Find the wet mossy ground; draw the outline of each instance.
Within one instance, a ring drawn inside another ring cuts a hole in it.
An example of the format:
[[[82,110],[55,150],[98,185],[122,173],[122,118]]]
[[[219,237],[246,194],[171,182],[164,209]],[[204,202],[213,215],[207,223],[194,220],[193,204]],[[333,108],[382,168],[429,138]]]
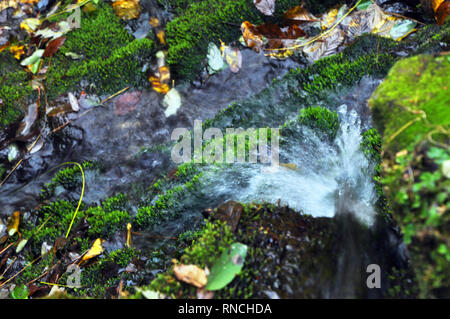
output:
[[[205,228],[197,227],[180,235],[176,240],[155,251],[144,252],[126,248],[107,252],[85,268],[82,277],[83,288],[73,292],[78,296],[107,297],[110,293],[107,288],[116,287],[120,280],[133,280],[138,286],[150,283],[150,287],[172,297],[196,297],[195,289],[173,279],[170,257],[177,258],[184,262],[210,266],[213,260],[233,241],[243,242],[251,247],[244,270],[227,288],[217,293],[215,297],[269,297],[268,291],[276,292],[280,297],[325,297],[335,279],[334,266],[336,262],[335,243],[339,241],[338,226],[343,225],[333,219],[315,218],[281,207],[251,204],[246,206],[238,230],[233,234],[227,226],[216,221],[207,222]],[[314,118],[313,127],[325,130],[332,135],[336,129],[335,114],[316,107],[326,105],[335,93],[353,85],[366,75],[383,78],[398,57],[393,53],[403,50],[407,53],[442,50],[442,43],[448,43],[448,23],[442,27],[430,26],[422,29],[411,39],[400,43],[370,35],[363,36],[342,53],[321,60],[307,68],[296,70],[252,98],[233,104],[206,123],[206,127],[247,127],[258,126],[262,118],[270,117],[273,126],[281,125],[296,115],[306,125]],[[448,183],[439,170],[444,160],[448,160],[448,154],[439,146],[408,141],[405,145],[413,156],[400,158],[388,173],[387,185],[395,217],[400,224],[413,255],[416,272],[422,283],[422,296],[448,296],[448,269],[447,220],[441,210],[448,197]],[[145,78],[141,71],[142,63],[150,57],[153,47],[151,40],[132,40],[110,8],[102,6],[97,12],[82,15],[86,24],[69,35],[65,44],[54,57],[48,74],[49,96],[56,96],[79,87],[81,79],[93,84],[87,90],[104,93],[113,93],[127,85],[139,85]],[[124,195],[119,194],[90,207],[83,205],[75,222],[70,241],[58,254],[59,258],[70,252],[84,252],[99,237],[107,239],[125,235],[126,224],[130,222],[140,230],[149,230],[179,216],[185,209],[180,203],[199,187],[199,167],[190,163],[179,166],[175,174],[164,176],[146,190],[146,197],[134,217]],[[244,16],[234,19],[234,9],[249,8],[250,1],[221,1],[208,8],[206,2],[191,5],[167,30],[169,46],[169,63],[175,66],[179,76],[189,79],[204,59],[201,43],[215,40],[213,28],[224,29],[223,23],[216,26],[217,20],[240,23]],[[22,224],[24,238],[31,239],[25,250],[26,261],[30,261],[40,254],[42,242],[52,243],[67,231],[77,202],[59,201],[45,204],[32,212],[34,217]],[[32,92],[27,83],[27,75],[10,67],[0,69],[3,79],[20,79],[2,87],[3,103],[15,95],[26,98]],[[58,174],[43,192],[45,199],[50,198],[58,186],[74,192],[80,188],[80,176],[77,169],[70,168]],[[364,133],[363,148],[367,156],[379,162],[381,139],[374,129]],[[22,274],[18,282],[25,283],[39,276],[51,261],[45,258]],[[418,183],[405,182],[403,176],[408,167],[425,171],[424,175],[414,176]],[[5,125],[20,117],[20,108],[5,108]],[[394,265],[390,280],[403,282],[405,268],[398,265]],[[204,28],[192,28],[190,17],[201,12],[204,16]],[[251,11],[243,11],[254,24],[263,20],[252,4]],[[139,274],[118,271],[131,263],[138,264]],[[238,29],[235,25],[231,34],[220,32],[223,41],[236,39]],[[426,59],[430,65],[448,63],[447,57],[433,58]],[[85,56],[80,60],[72,60],[66,56],[69,51]],[[401,297],[406,288],[392,285],[391,289]],[[7,55],[13,67],[19,65],[8,53],[0,53]],[[217,4],[222,10],[206,16]],[[46,226],[35,235],[36,228],[48,220]],[[445,117],[432,115],[433,120],[442,121]],[[281,6],[291,6],[290,1],[280,2]],[[446,142],[438,132],[437,142]],[[387,158],[396,153],[388,148]],[[375,178],[380,182],[380,165]],[[386,129],[379,127],[386,141]],[[428,101],[418,103],[432,108]],[[414,214],[407,214],[412,206]],[[164,272],[155,279],[157,272]],[[183,62],[189,55],[191,60]]]

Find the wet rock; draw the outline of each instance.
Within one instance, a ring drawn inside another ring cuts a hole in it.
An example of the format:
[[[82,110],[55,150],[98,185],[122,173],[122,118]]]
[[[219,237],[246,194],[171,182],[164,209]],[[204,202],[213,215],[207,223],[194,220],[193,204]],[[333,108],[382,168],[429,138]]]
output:
[[[215,214],[214,213],[214,218],[225,222],[229,225],[232,231],[236,230],[242,213],[244,209],[244,207],[240,203],[233,201],[229,201],[217,207],[217,210]]]
[[[125,115],[135,110],[140,100],[140,97],[142,92],[138,91],[135,91],[131,92],[127,92],[123,94],[119,97],[118,98],[115,103],[115,114],[118,115]]]

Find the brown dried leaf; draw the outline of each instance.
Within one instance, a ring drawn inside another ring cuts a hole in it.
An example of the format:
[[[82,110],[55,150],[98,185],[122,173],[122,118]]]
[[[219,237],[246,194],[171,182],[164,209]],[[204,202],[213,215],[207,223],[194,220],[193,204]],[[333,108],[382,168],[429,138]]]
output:
[[[441,3],[435,12],[435,17],[438,25],[443,25],[447,17],[450,13],[450,1],[446,1]]]
[[[49,57],[55,54],[64,43],[66,39],[67,38],[63,36],[52,40],[48,43],[43,55],[43,57]]]
[[[297,22],[314,22],[319,20],[313,15],[307,11],[307,9],[302,6],[295,6],[284,13],[283,18],[286,20],[294,20]]]
[[[186,265],[180,264],[182,265],[174,265],[174,272],[177,279],[192,285],[198,288],[203,288],[207,282],[207,278],[206,274],[204,270],[195,265]]]

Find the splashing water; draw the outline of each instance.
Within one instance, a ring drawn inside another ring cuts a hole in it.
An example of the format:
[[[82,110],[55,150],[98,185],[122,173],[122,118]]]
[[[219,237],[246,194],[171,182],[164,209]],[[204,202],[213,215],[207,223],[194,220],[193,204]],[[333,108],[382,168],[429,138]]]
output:
[[[260,165],[256,164],[239,165],[239,168],[230,168],[217,179],[217,175],[205,175],[211,193],[219,194],[228,199],[246,202],[261,202],[265,201],[276,204],[280,199],[280,203],[316,217],[332,217],[339,214],[351,213],[363,223],[370,226],[374,223],[375,211],[373,207],[377,199],[377,195],[372,180],[374,164],[369,162],[360,148],[362,138],[361,134],[366,128],[361,123],[360,117],[356,110],[351,110],[344,104],[339,107],[340,129],[334,142],[323,141],[312,129],[301,127],[302,133],[302,138],[291,141],[289,147],[280,150],[282,156],[287,162],[297,165],[295,170],[283,167],[272,173],[262,173]]]

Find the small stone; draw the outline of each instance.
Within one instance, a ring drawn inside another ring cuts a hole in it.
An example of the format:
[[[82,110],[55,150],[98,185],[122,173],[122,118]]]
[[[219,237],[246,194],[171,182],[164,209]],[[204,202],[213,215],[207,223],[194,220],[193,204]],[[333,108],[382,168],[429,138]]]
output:
[[[125,115],[135,110],[137,105],[140,101],[141,92],[139,91],[132,91],[134,92],[129,92],[125,93],[118,98],[115,104],[115,114],[118,115]]]

